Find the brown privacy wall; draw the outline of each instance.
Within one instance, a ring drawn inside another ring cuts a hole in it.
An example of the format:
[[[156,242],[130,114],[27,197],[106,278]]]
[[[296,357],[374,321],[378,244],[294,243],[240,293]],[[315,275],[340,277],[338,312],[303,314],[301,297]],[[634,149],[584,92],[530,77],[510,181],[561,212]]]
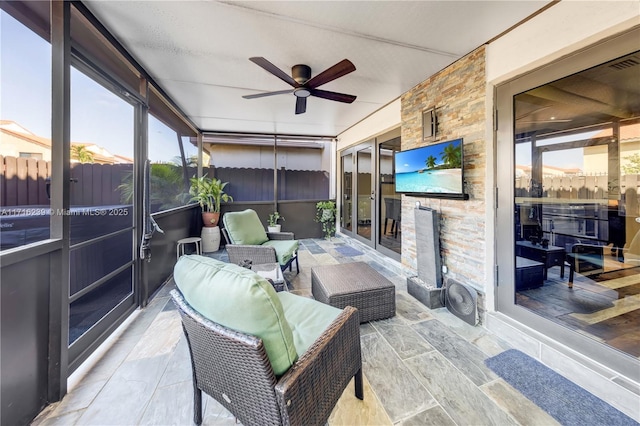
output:
[[[43,160],[37,160],[33,158],[7,157],[0,156],[0,207],[50,205],[46,190],[46,179],[51,176],[51,162]],[[125,178],[132,170],[132,164],[118,164],[114,165],[73,163],[71,167],[71,177],[73,181],[71,188],[71,206],[94,206],[123,204],[119,187]]]
[[[106,164],[72,163],[71,168],[71,206],[98,206],[128,204],[131,202],[122,200],[120,185],[130,180],[133,164]],[[50,205],[46,190],[46,180],[51,174],[51,162],[30,158],[0,157],[0,207]],[[205,168],[205,173],[230,183],[224,190],[234,197],[234,201],[272,201],[274,197],[273,169],[235,168]],[[278,200],[323,200],[329,198],[329,177],[326,171],[289,170],[279,169],[278,176]],[[171,200],[177,194],[171,193]],[[152,193],[152,203],[154,195],[163,195]]]
[[[402,221],[402,263],[416,271],[417,267],[414,209],[416,201],[420,201],[421,205],[435,209],[440,213],[440,239],[442,260],[449,270],[447,276],[472,285],[479,289],[484,288],[487,281],[485,264],[486,260],[485,218],[486,206],[485,199],[486,145],[485,136],[486,122],[491,118],[486,116],[485,61],[485,50],[482,46],[404,94],[401,99],[402,137],[402,151],[434,143],[422,141],[422,111],[435,106],[438,123],[436,142],[463,138],[465,190],[470,200],[453,200],[403,196]]]
[[[272,201],[274,197],[274,174],[273,169],[261,168],[244,168],[213,167],[205,170],[205,174],[229,183],[224,191],[233,196],[234,201]],[[278,200],[300,200],[329,199],[329,172],[321,171],[299,170],[287,170],[283,168],[277,171],[278,195]]]
[[[50,162],[33,158],[21,158],[0,156],[0,206],[48,205],[49,203],[46,192],[45,179],[50,176]]]

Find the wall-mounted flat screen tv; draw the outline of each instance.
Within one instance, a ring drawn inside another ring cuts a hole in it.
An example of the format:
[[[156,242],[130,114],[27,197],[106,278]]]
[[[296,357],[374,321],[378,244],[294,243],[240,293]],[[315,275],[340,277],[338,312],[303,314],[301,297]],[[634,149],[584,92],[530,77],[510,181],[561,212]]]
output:
[[[417,195],[429,197],[452,198],[467,198],[464,192],[463,161],[463,139],[458,139],[449,141],[441,142],[413,149],[395,153],[395,186],[396,192],[411,195]]]

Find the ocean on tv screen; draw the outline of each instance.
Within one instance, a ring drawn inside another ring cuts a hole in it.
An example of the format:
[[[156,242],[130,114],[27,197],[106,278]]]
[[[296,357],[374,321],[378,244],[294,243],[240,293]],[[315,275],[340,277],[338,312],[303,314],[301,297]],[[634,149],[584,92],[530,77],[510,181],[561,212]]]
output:
[[[424,171],[419,171],[404,173],[399,173],[396,177],[396,191],[401,192],[432,193],[442,193],[457,194],[462,193],[462,170],[458,168],[451,169]]]

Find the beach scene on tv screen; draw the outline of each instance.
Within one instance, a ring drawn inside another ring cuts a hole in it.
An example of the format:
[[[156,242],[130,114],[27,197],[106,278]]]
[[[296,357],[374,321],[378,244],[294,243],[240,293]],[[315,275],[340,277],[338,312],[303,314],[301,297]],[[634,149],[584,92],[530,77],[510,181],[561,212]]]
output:
[[[396,191],[401,192],[434,193],[441,193],[458,194],[462,193],[462,139],[431,145],[408,151],[399,152],[396,157]]]

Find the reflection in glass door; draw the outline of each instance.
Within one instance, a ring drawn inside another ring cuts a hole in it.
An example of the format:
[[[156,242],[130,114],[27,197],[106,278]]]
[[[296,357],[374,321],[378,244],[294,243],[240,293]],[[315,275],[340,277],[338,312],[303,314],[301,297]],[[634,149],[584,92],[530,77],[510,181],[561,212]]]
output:
[[[353,211],[352,202],[352,193],[353,187],[352,183],[353,175],[353,155],[350,153],[343,155],[341,158],[342,172],[342,192],[341,217],[341,221],[340,225],[344,231],[352,232],[352,215]]]
[[[71,363],[90,345],[119,317],[134,305],[134,249],[135,245],[134,218],[134,117],[135,107],[76,68],[71,69],[71,140],[70,173],[71,177],[70,222],[69,354]]]
[[[638,199],[640,184],[640,100],[640,72],[626,64],[638,57],[639,52],[626,56],[519,94],[514,96],[515,137],[514,202],[515,304],[574,331],[637,358],[640,354],[640,214]]]
[[[401,194],[396,193],[394,178],[395,174],[394,153],[401,150],[401,141],[399,136],[395,138],[378,144],[378,171],[379,187],[378,191],[379,197],[379,216],[378,226],[379,232],[378,245],[398,254],[401,254]]]
[[[395,192],[394,171],[395,173],[394,153],[401,150],[400,130],[396,129],[378,138],[344,150],[341,155],[342,176],[340,226],[342,232],[357,239],[393,259],[400,260],[402,234],[401,229],[401,196]]]
[[[372,173],[373,165],[371,144],[367,144],[370,145],[356,151],[356,162],[357,168],[356,173],[356,197],[357,205],[356,214],[357,234],[368,243],[372,243],[372,233],[373,201],[376,197],[372,187]]]

